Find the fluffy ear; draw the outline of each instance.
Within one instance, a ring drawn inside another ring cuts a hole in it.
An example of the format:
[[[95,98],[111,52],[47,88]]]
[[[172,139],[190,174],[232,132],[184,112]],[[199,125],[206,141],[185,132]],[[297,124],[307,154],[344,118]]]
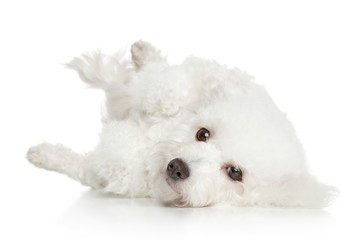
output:
[[[133,44],[132,43],[131,50],[132,60],[137,71],[138,70],[139,70],[149,63],[154,63],[167,64],[166,58],[162,56],[160,50],[159,50],[149,43],[144,41],[139,40]]]
[[[294,174],[284,177],[283,182],[280,182],[278,186],[275,186],[278,190],[273,191],[274,195],[275,201],[280,203],[280,205],[291,207],[319,208],[325,207],[329,205],[337,194],[338,194],[338,190],[334,187],[321,183],[313,176],[309,174]]]

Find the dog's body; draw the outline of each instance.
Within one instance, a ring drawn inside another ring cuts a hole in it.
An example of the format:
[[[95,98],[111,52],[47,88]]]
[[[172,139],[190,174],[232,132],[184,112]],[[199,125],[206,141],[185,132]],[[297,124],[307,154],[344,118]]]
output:
[[[178,66],[169,66],[158,50],[148,43],[140,41],[132,45],[132,61],[126,61],[97,53],[76,58],[68,65],[77,71],[82,79],[91,86],[100,88],[105,91],[107,99],[106,105],[107,113],[98,146],[92,151],[84,155],[78,154],[61,145],[41,144],[30,149],[27,156],[30,161],[39,167],[64,173],[86,185],[107,192],[115,193],[131,197],[155,197],[162,201],[180,206],[203,206],[221,203],[236,205],[321,207],[327,204],[335,189],[319,183],[308,172],[304,158],[303,150],[292,126],[284,114],[279,111],[263,87],[255,84],[247,74],[236,69],[229,69],[214,62],[191,57]]]

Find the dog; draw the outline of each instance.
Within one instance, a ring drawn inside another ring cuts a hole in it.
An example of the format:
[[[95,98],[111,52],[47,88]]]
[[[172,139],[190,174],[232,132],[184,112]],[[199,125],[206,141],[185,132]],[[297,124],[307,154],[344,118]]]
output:
[[[160,51],[150,43],[143,41],[137,41],[131,47],[131,59],[126,59],[124,54],[110,56],[97,51],[73,59],[67,66],[77,71],[81,79],[92,87],[102,89],[106,95],[106,112],[103,118],[103,127],[98,145],[86,154],[79,154],[60,144],[54,145],[46,142],[30,148],[27,153],[27,159],[35,166],[65,174],[85,185],[106,193],[112,193],[132,198],[153,197],[166,204],[181,207],[199,207],[223,204],[238,206],[271,206],[316,208],[328,206],[336,192],[334,187],[321,183],[308,171],[303,149],[292,125],[284,114],[279,110],[263,87],[255,83],[253,77],[236,68],[229,68],[213,61],[191,56],[178,65],[170,65]]]

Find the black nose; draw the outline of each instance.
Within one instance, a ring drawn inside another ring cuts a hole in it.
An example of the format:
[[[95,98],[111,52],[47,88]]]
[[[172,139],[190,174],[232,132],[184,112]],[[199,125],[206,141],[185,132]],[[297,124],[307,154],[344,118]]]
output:
[[[178,158],[177,158],[170,161],[167,167],[167,175],[174,180],[182,180],[188,178],[190,174],[189,171],[187,164],[180,159]]]

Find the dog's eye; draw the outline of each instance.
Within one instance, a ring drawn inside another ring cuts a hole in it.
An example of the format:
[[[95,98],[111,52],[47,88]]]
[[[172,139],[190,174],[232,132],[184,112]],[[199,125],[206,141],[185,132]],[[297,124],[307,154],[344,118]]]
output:
[[[240,168],[232,167],[228,167],[227,170],[228,174],[230,178],[236,181],[242,181],[242,172]]]
[[[209,129],[208,131],[206,128],[201,128],[196,134],[196,139],[199,141],[201,141],[205,142],[209,139],[210,135]]]

